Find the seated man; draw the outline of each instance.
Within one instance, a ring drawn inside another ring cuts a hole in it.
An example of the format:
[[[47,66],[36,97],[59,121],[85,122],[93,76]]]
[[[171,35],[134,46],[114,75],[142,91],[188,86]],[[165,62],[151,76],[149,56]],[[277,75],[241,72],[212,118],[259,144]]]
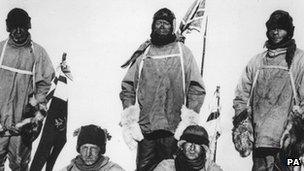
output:
[[[69,165],[61,171],[86,171],[90,170],[99,171],[125,171],[118,165],[110,161],[109,158],[103,155],[106,150],[106,143],[110,136],[106,131],[95,125],[87,125],[82,127],[74,134],[78,135],[77,146],[76,148],[79,155],[74,158]]]
[[[206,130],[202,126],[196,125],[191,125],[186,128],[183,133],[177,145],[178,145],[179,149],[175,158],[176,159],[170,159],[164,160],[156,167],[154,171],[210,171],[222,171],[222,169],[212,161],[211,162],[209,156],[210,154],[208,134]]]

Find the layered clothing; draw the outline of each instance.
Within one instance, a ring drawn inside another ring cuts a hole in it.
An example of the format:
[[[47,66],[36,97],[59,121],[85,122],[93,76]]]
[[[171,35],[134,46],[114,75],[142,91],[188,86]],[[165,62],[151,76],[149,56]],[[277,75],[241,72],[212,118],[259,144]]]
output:
[[[103,156],[94,164],[89,166],[84,163],[80,156],[77,156],[76,158],[71,161],[70,165],[69,165],[61,170],[62,171],[125,171],[119,165],[115,163],[110,161],[109,157]]]
[[[263,147],[280,148],[280,140],[283,132],[286,126],[288,116],[292,111],[293,105],[299,105],[302,110],[304,109],[304,104],[303,100],[304,96],[304,53],[301,49],[296,49],[290,66],[289,68],[285,59],[287,48],[280,48],[273,50],[269,50],[257,55],[251,59],[241,77],[239,84],[238,84],[235,92],[236,96],[233,102],[236,115],[240,114],[242,111],[247,109],[249,104],[252,114],[255,143],[254,144],[255,148]],[[295,99],[298,99],[298,104],[295,103]]]
[[[120,96],[124,109],[135,104],[135,100],[137,100],[140,107],[139,125],[143,133],[150,133],[157,130],[166,130],[174,133],[177,126],[180,121],[181,108],[184,103],[184,99],[186,98],[186,106],[191,109],[199,113],[201,107],[205,96],[205,88],[198,68],[195,60],[190,50],[186,46],[179,42],[174,42],[160,47],[152,44],[146,50],[129,69],[122,82],[122,89]],[[185,84],[183,81],[182,71],[184,68],[184,72]],[[184,91],[183,84],[186,86]]]
[[[26,107],[29,103],[29,99],[33,96],[38,104],[45,105],[46,103],[46,96],[50,88],[52,80],[54,76],[54,69],[50,59],[44,48],[30,40],[30,38],[21,46],[17,45],[10,39],[0,42],[1,57],[0,58],[0,123],[3,127],[8,128],[12,127],[24,119],[27,108]],[[27,170],[27,166],[30,158],[31,144],[25,143],[21,136],[10,136],[6,137],[0,137],[0,165],[3,167],[7,154],[10,160],[10,166],[12,170]]]
[[[176,163],[174,159],[166,159],[168,160],[164,160],[160,163],[159,164],[154,170],[155,171],[179,171],[176,167]],[[211,161],[206,161],[206,162],[203,168],[199,169],[195,170],[197,169],[191,169],[191,170],[196,171],[222,171],[222,170],[218,165]],[[190,171],[190,170],[186,170],[189,171]]]
[[[135,137],[137,137],[138,144],[137,153],[137,170],[142,170],[146,171],[153,170],[161,160],[172,158],[177,149],[177,140],[173,137],[178,125],[181,121],[181,110],[183,105],[198,113],[203,103],[205,95],[205,88],[196,62],[190,50],[182,43],[175,41],[162,46],[158,46],[153,44],[145,44],[145,49],[142,54],[137,57],[130,67],[122,82],[122,89],[120,96],[124,110],[123,118],[125,118],[123,122],[131,120],[137,122],[132,124],[126,124],[132,126],[122,126],[128,129],[131,128],[129,132]],[[127,111],[138,104],[139,108],[136,114]],[[134,146],[135,142],[130,138],[124,138],[129,146]]]

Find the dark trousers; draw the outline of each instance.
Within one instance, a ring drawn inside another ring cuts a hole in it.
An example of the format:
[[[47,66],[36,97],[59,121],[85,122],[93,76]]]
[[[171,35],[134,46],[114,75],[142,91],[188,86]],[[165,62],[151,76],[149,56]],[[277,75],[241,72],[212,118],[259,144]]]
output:
[[[277,148],[266,148],[262,147],[264,148],[258,148],[253,150],[253,164],[252,171],[288,171],[291,169],[287,167],[284,160],[282,156],[280,156],[281,149]]]
[[[48,115],[46,119],[44,128],[43,129],[41,138],[33,160],[31,164],[30,171],[41,171],[46,162],[46,171],[52,171],[57,158],[60,153],[66,142],[66,135],[67,113],[67,103],[68,102],[54,96],[51,103],[48,111]]]
[[[9,137],[1,137],[0,140],[0,171],[4,171],[4,164],[6,160],[7,156],[9,160],[9,165],[12,171],[27,171],[28,169],[28,164],[30,161],[31,148],[31,144],[26,144],[22,142],[22,137],[20,136],[13,136]]]
[[[52,171],[57,158],[59,155],[66,142],[66,129],[60,131],[51,123],[53,122],[47,122],[46,120],[42,135],[33,160],[31,164],[30,171],[38,171],[42,170],[43,167],[46,163],[46,171]]]
[[[155,136],[144,135],[144,139],[138,143],[137,156],[136,163],[137,167],[136,171],[152,171],[162,160],[167,159],[172,159],[177,150],[177,141],[172,135],[159,138],[155,138]]]

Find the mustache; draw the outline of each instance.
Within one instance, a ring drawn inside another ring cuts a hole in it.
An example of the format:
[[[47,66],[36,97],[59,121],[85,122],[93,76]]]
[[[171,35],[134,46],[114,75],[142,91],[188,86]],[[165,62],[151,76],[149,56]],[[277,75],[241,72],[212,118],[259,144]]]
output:
[[[85,160],[93,160],[99,157],[95,157],[91,156],[89,157],[84,157]]]

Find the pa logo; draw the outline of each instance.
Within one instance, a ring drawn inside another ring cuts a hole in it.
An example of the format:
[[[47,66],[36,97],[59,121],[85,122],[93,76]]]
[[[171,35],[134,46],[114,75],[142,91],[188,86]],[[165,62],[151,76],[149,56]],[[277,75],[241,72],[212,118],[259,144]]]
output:
[[[298,158],[287,158],[287,164],[286,162],[287,166],[301,166],[301,160]]]

